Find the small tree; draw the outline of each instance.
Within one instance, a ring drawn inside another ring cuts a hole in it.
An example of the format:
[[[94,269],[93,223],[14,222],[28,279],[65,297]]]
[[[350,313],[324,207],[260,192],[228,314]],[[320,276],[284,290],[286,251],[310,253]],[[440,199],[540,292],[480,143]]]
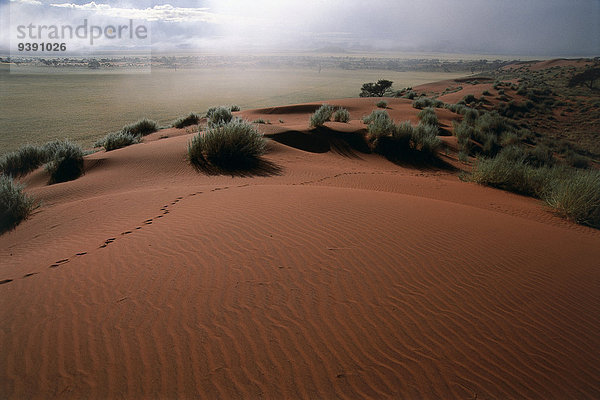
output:
[[[362,85],[361,90],[360,97],[383,97],[387,92],[391,92],[391,87],[394,82],[387,80],[378,80],[377,83],[366,83]]]
[[[595,81],[600,77],[600,70],[599,66],[594,68],[590,68],[582,72],[583,73],[576,74],[571,78],[568,84],[569,87],[575,87],[573,86],[583,85],[593,90]]]

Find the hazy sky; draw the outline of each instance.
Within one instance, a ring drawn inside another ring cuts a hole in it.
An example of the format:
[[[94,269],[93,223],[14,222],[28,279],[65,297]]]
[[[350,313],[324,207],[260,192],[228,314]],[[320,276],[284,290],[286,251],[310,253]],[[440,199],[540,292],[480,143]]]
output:
[[[15,41],[15,21],[29,21],[37,24],[66,23],[76,24],[84,18],[94,18],[107,24],[120,17],[141,20],[151,28],[152,50],[179,50],[218,51],[233,52],[243,48],[251,51],[274,50],[311,50],[328,47],[362,50],[383,50],[520,55],[527,56],[600,56],[600,0],[378,0],[368,1],[360,0],[173,0],[169,1],[47,0],[0,0],[1,49],[7,50],[10,37]],[[10,24],[9,11],[14,20]]]

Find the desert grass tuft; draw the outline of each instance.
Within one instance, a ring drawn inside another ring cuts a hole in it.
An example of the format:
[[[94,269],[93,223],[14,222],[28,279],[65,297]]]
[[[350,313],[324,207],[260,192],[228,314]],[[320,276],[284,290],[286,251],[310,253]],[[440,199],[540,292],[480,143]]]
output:
[[[348,110],[344,108],[338,108],[333,115],[334,121],[346,123],[350,121],[350,114]]]
[[[49,184],[51,184],[69,181],[76,179],[83,174],[83,151],[80,146],[73,143],[67,140],[56,144],[54,153],[52,159],[46,165],[46,169],[50,176]]]
[[[128,133],[120,132],[108,133],[102,140],[95,143],[105,148],[106,151],[109,151],[125,147],[130,145],[135,144],[140,142],[141,138],[140,136],[135,136]]]
[[[156,121],[150,120],[145,118],[140,120],[133,124],[127,125],[122,128],[121,132],[129,134],[133,136],[145,136],[154,132],[158,131],[158,125]]]
[[[311,115],[310,120],[310,127],[318,127],[323,125],[324,123],[329,121],[335,109],[330,105],[324,103],[320,108],[316,110],[314,114]]]
[[[229,107],[221,106],[213,107],[209,108],[206,114],[207,119],[209,127],[212,127],[226,124],[233,120],[233,116]]]
[[[225,170],[241,170],[251,168],[257,164],[260,156],[266,151],[266,143],[264,138],[251,123],[237,119],[228,123],[212,126],[204,133],[200,133],[193,138],[188,145],[188,156],[191,163],[199,167],[213,166]]]
[[[43,164],[48,160],[48,152],[42,147],[30,145],[26,145],[15,151],[7,154],[0,158],[0,173],[9,176],[17,177],[25,175],[34,170]]]
[[[173,123],[173,127],[180,129],[184,128],[185,127],[198,124],[201,117],[197,114],[195,113],[191,113],[187,116],[179,119]]]
[[[11,177],[4,175],[0,175],[0,234],[10,230],[17,226],[21,221],[26,219],[30,214],[34,207],[34,200],[23,192],[23,185],[14,182]]]
[[[552,182],[552,187],[545,199],[548,204],[564,216],[580,224],[586,225],[600,229],[600,171],[594,170],[574,170],[567,179],[556,180]]]

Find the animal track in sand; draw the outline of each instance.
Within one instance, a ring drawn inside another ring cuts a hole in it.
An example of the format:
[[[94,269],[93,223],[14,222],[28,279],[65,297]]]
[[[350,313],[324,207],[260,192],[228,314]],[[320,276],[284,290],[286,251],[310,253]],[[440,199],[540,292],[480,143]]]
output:
[[[153,218],[146,219],[140,226],[137,226],[133,229],[124,231],[120,233],[120,236],[125,236],[133,234],[135,231],[143,229],[144,226],[152,224],[157,219],[159,219],[170,213],[170,207],[177,204],[186,197],[190,197],[205,193],[202,190],[188,194],[187,196],[178,196],[171,202],[160,208],[161,214]],[[71,261],[71,258],[65,258],[55,262],[48,267],[49,268],[55,269]],[[113,243],[117,240],[117,237],[110,237],[103,242],[97,249],[102,249]],[[75,254],[72,258],[85,256],[90,253],[87,251],[82,251]],[[217,187],[211,190],[212,192],[229,189],[229,186]],[[31,272],[33,273],[28,273],[22,276],[21,279],[27,278],[40,273],[41,272]],[[12,279],[0,280],[0,285],[9,283],[15,281]],[[236,186],[240,188],[250,186],[249,184]]]

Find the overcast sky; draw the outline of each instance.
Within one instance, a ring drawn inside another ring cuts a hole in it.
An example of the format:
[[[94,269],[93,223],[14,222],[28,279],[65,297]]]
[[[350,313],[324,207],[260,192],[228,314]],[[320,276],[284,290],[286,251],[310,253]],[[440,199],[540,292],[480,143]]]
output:
[[[68,23],[77,24],[86,18],[108,24],[121,18],[133,18],[151,27],[151,44],[154,51],[185,50],[234,52],[244,48],[250,51],[311,50],[327,47],[336,47],[348,49],[491,54],[497,55],[548,56],[600,56],[600,0],[372,0],[222,0],[120,1],[94,0],[0,0],[1,49],[6,50],[10,39],[15,40],[15,24],[27,21],[36,24]]]

